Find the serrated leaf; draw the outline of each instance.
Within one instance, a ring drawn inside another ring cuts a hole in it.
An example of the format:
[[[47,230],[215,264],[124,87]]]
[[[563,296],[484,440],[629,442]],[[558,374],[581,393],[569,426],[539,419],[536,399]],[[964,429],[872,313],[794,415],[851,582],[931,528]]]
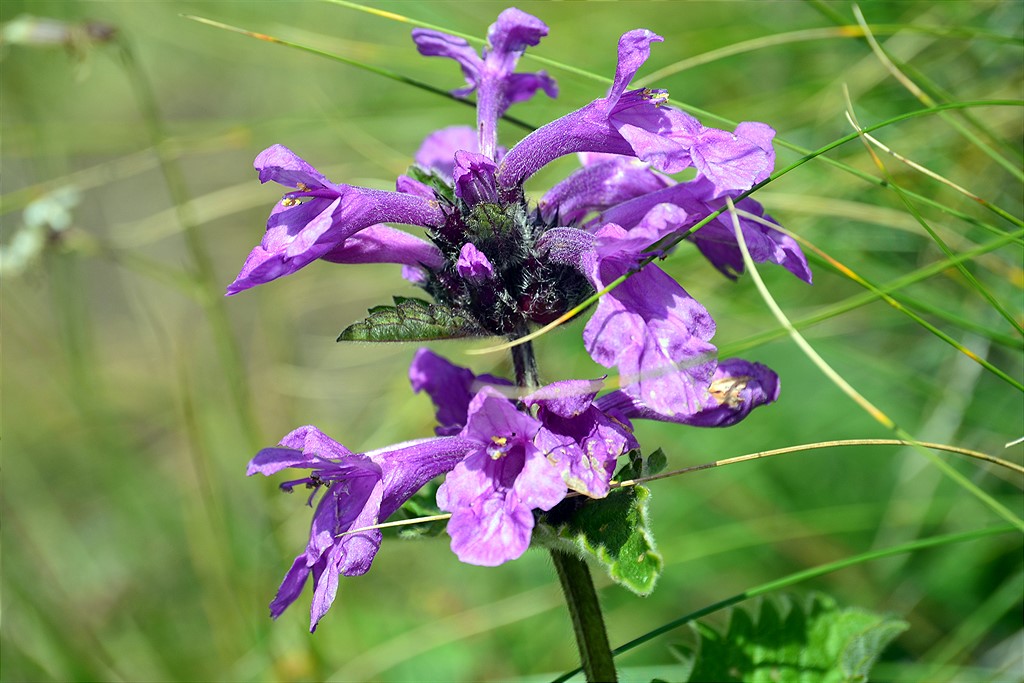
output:
[[[545,520],[562,546],[569,546],[576,552],[594,558],[605,568],[612,580],[639,595],[647,595],[652,591],[663,566],[663,558],[656,552],[653,537],[648,525],[647,506],[650,493],[647,488],[639,485],[612,491],[605,499],[571,499],[551,511]]]
[[[784,595],[766,598],[751,606],[733,609],[725,633],[701,621],[691,625],[694,642],[677,646],[672,650],[683,663],[692,666],[688,682],[755,682],[798,681],[802,683],[833,683],[866,681],[871,668],[887,645],[909,625],[904,621],[857,608],[841,608],[828,596],[816,593],[800,603]]]
[[[401,342],[462,338],[476,336],[488,336],[486,332],[468,315],[456,309],[414,298],[394,297],[395,306],[380,305],[369,309],[367,318],[351,325],[340,334],[337,341]]]

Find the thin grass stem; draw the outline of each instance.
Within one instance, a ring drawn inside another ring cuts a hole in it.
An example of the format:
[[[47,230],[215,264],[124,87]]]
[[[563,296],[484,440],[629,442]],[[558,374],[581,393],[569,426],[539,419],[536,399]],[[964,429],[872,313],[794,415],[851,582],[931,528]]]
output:
[[[887,186],[893,190],[909,212],[939,247],[947,257],[953,256],[954,252],[923,217],[906,195],[872,147],[867,141],[862,139],[866,149],[874,162],[884,176],[887,182]],[[1024,336],[1024,328],[970,271],[964,263],[957,263],[957,269],[967,281],[1018,333]],[[852,110],[852,105],[847,97],[848,106],[847,117],[858,133],[863,137],[864,133]]]

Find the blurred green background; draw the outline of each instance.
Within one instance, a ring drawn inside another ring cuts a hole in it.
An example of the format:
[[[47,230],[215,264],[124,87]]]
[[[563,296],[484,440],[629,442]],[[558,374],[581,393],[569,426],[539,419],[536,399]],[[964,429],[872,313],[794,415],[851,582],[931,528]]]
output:
[[[314,636],[308,633],[308,592],[275,624],[265,608],[292,559],[306,543],[310,511],[270,481],[243,477],[250,455],[300,425],[313,423],[357,452],[432,433],[429,400],[410,394],[405,374],[415,346],[337,345],[338,331],[393,294],[415,295],[393,267],[313,264],[298,275],[222,300],[281,191],[259,185],[250,163],[269,144],[285,143],[335,181],[390,189],[425,135],[442,125],[473,123],[473,109],[343,64],[189,21],[180,14],[203,16],[330,51],[450,89],[463,84],[454,62],[418,57],[406,24],[319,2],[5,2],[0,5],[3,23],[27,13],[75,24],[94,19],[116,28],[118,39],[44,47],[5,32],[2,59],[3,383],[2,680],[504,680],[566,670],[577,664],[572,632],[547,553],[536,551],[495,570],[462,565],[442,539],[386,542],[367,576],[343,580],[335,605]],[[934,534],[992,526],[1003,521],[910,448],[866,447],[789,455],[656,482],[651,513],[666,571],[652,597],[640,599],[598,577],[613,646],[724,597],[803,568]],[[552,28],[535,53],[610,78],[619,34],[643,26],[665,36],[640,76],[714,50],[777,34],[828,29],[719,58],[657,79],[676,99],[730,119],[766,121],[789,141],[814,149],[846,134],[844,84],[862,125],[921,108],[853,31],[838,32],[829,11],[854,24],[848,3],[752,2],[522,3]],[[1011,533],[862,565],[803,584],[848,604],[903,616],[911,624],[877,668],[879,680],[1022,680],[1021,536]],[[914,436],[1021,460],[1024,408],[1020,392],[878,301],[805,329],[808,339],[843,376]],[[886,51],[938,100],[1022,97],[1022,4],[1015,2],[865,2],[863,9]],[[783,177],[756,195],[776,218],[873,282],[883,283],[944,258],[895,194],[817,160]],[[673,469],[760,450],[830,439],[892,436],[821,375],[790,341],[782,338],[743,349],[742,356],[771,365],[782,376],[782,400],[727,431],[641,424],[637,435],[649,450],[662,445]],[[1009,163],[1002,166],[938,116],[914,119],[876,133],[894,149],[1020,217],[1021,108],[972,108],[967,126]],[[1021,338],[956,270],[951,269],[899,292],[939,311],[924,316],[1020,382]],[[778,327],[748,278],[729,283],[685,244],[663,265],[716,316],[719,346],[728,347]],[[786,313],[796,320],[863,291],[820,264],[811,288],[776,267],[761,271]],[[392,2],[373,6],[481,37],[504,5],[488,2]],[[13,261],[11,244],[33,219],[25,206],[63,188],[77,189],[68,229],[49,232],[37,258]],[[1019,322],[1023,313],[1020,241],[970,262],[970,271]],[[579,320],[536,344],[545,380],[602,375],[582,349]],[[605,85],[553,68],[563,91],[555,102],[541,96],[510,113],[537,126],[605,94]],[[971,200],[887,157],[897,183],[1005,233],[1014,227]],[[1019,515],[1022,511],[1019,475],[943,454],[963,474]],[[957,253],[994,239],[991,230],[918,203],[917,208]],[[478,371],[507,372],[503,358],[463,355],[473,344],[443,343],[433,348]],[[667,664],[674,634],[621,657],[623,668]],[[854,141],[828,155],[879,177],[863,145]],[[531,182],[536,195],[576,166],[566,157]],[[178,189],[161,172],[154,134],[163,158],[183,172]],[[146,113],[146,88],[152,89],[163,132]],[[524,131],[503,123],[503,141],[510,146]],[[800,156],[779,147],[779,168]]]

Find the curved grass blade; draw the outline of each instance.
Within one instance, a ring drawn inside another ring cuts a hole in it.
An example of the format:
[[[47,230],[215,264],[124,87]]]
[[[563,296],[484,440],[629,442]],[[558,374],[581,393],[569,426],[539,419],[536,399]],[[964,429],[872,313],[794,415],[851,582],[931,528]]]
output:
[[[1024,467],[1010,461],[973,450],[945,444],[909,441],[900,439],[847,439],[803,444],[742,455],[670,471],[618,482],[617,486],[622,487],[640,484],[690,473],[779,455],[831,448],[877,445],[921,446],[926,448],[948,452],[994,464],[1019,474],[1024,474]]]
[[[727,198],[732,218],[734,231],[743,257],[745,267],[766,304],[779,322],[787,331],[792,340],[823,373],[866,412],[881,424],[895,433],[899,438],[917,443],[916,439],[898,425],[887,415],[862,395],[835,371],[813,348],[793,326],[771,295],[759,274],[756,265],[751,258],[731,199]],[[1008,509],[950,465],[925,448],[918,446],[913,446],[922,453],[944,474],[991,509],[995,513],[1024,532],[1024,521]]]
[[[643,87],[666,77],[729,57],[772,47],[810,41],[840,38],[863,38],[865,34],[862,26],[844,24],[833,27],[823,27],[773,34],[731,44],[675,62],[633,82],[634,87]],[[1018,41],[1011,37],[971,28],[962,29],[934,26],[912,25],[895,25],[875,25],[872,30],[877,36],[905,32],[919,33],[949,38],[959,38],[967,40],[982,38],[996,42],[1016,45]]]
[[[840,262],[808,240],[764,219],[737,209],[737,214],[754,221],[773,228],[788,235],[815,254],[834,271],[877,295],[890,306],[904,314],[937,337],[1015,388],[1024,392],[1024,385],[971,350],[903,305],[893,297],[882,291],[875,285],[861,276],[851,268]],[[946,255],[952,256],[951,252]]]
[[[863,31],[865,39],[873,52],[880,62],[904,88],[923,104],[927,106],[934,106],[937,102],[927,94],[904,74],[888,56],[875,39],[858,5],[854,4],[852,8],[856,21]],[[946,122],[968,140],[979,148],[996,163],[1012,174],[1020,181],[1024,181],[1024,174],[1019,165],[1006,159],[950,115],[946,114],[940,114],[940,118]]]

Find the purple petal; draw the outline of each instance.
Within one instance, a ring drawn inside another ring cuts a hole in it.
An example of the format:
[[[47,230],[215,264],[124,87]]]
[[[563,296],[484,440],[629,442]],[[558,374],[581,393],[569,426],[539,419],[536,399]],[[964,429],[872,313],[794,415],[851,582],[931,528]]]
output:
[[[412,37],[421,55],[428,56],[438,56],[450,58],[459,63],[470,87],[454,92],[458,96],[463,97],[471,93],[478,83],[479,75],[483,62],[474,50],[464,39],[427,29],[415,28],[412,32]]]
[[[564,380],[547,385],[523,398],[523,402],[529,406],[538,405],[556,415],[567,418],[576,417],[589,409],[602,384],[600,380],[593,381],[581,380]]]
[[[715,332],[714,322],[706,310],[670,277],[654,265],[649,265],[600,299],[597,309],[584,330],[584,344],[594,360],[606,367],[617,366],[626,392],[666,415],[682,412],[693,413],[704,408],[709,400],[707,388],[715,368],[713,357],[716,348],[708,342]],[[602,282],[606,283],[625,273],[626,266],[607,258],[602,265]]]
[[[529,509],[549,510],[564,499],[568,490],[566,482],[559,467],[548,460],[545,452],[536,447],[527,448],[525,460],[521,471],[515,482],[514,489],[520,501]]]
[[[333,249],[320,257],[326,261],[342,264],[369,263],[394,263],[415,266],[421,265],[431,268],[440,268],[444,262],[443,256],[438,248],[431,243],[400,230],[382,225],[375,225],[366,228],[346,239]]]
[[[280,184],[297,189],[301,184],[311,188],[329,188],[333,185],[312,166],[284,145],[276,144],[262,151],[254,160],[254,167],[259,173],[260,182],[265,183],[272,180]]]
[[[769,176],[774,167],[774,152],[770,143],[775,131],[764,124],[746,123],[738,127],[736,134],[709,128],[699,134],[691,150],[693,162],[699,173],[714,185],[716,197],[734,190],[743,191]],[[752,134],[751,139],[742,135],[740,131]]]
[[[667,202],[653,205],[629,231],[602,229],[596,242],[596,249],[599,257],[637,255],[658,241],[676,231],[686,223],[687,215],[686,210],[676,205]]]
[[[401,274],[402,278],[408,282],[414,285],[423,287],[429,282],[429,275],[424,269],[412,266],[403,265]]]
[[[661,42],[665,39],[651,31],[644,29],[635,29],[622,35],[618,43],[618,62],[613,83],[608,92],[607,99],[613,103],[622,95],[634,75],[650,56],[650,46],[652,42]]]
[[[399,175],[396,180],[396,191],[420,197],[429,201],[435,199],[435,194],[432,188],[425,184],[406,175]]]
[[[531,510],[523,505],[510,505],[504,496],[495,492],[491,496],[480,499],[471,507],[462,507],[453,512],[446,528],[452,539],[451,548],[462,562],[482,566],[497,566],[522,555],[529,546],[534,520]],[[441,489],[438,493],[439,507],[447,509],[441,502]]]
[[[460,435],[465,438],[474,439],[484,444],[488,444],[499,439],[527,442],[533,438],[540,426],[539,422],[525,413],[516,409],[513,403],[491,386],[485,386],[478,391],[469,404],[467,422]]]
[[[542,408],[538,415],[544,425],[535,439],[535,445],[560,470],[564,483],[571,489],[594,498],[605,497],[609,490],[609,483],[620,455],[638,445],[629,430],[620,422],[614,421],[598,409],[589,405],[586,410],[572,416],[559,415]]]
[[[505,61],[503,65],[509,72],[514,68],[519,56],[524,52],[527,47],[536,46],[549,32],[548,26],[539,19],[516,8],[508,8],[500,13],[495,23],[489,27],[487,37],[490,48],[490,55],[500,56]],[[513,60],[509,65],[508,60]]]
[[[463,151],[458,151],[455,155],[455,161],[454,172],[455,194],[461,199],[471,206],[481,203],[498,203],[498,196],[495,176],[496,166],[492,160],[481,154]]]
[[[417,164],[441,173],[445,178],[452,179],[455,161],[455,152],[462,150],[473,152],[479,152],[478,141],[476,131],[468,126],[451,126],[431,133],[424,141],[415,156],[415,160]]]
[[[547,192],[539,203],[539,207],[546,220],[551,220],[557,215],[562,225],[570,225],[581,220],[589,213],[604,210],[628,200],[666,187],[671,181],[651,171],[648,164],[632,157],[586,153],[589,163],[560,182]],[[589,157],[601,157],[598,161]]]
[[[458,434],[466,424],[469,404],[473,396],[485,384],[509,385],[509,381],[489,375],[482,375],[478,377],[469,369],[454,365],[444,358],[425,348],[421,348],[416,353],[410,366],[409,377],[414,392],[426,391],[436,408],[436,418],[439,424],[435,431],[439,436]]]
[[[714,197],[716,191],[710,180],[699,177],[692,181],[681,183],[629,200],[607,210],[587,225],[598,226],[611,222],[631,230],[659,203],[670,203],[680,207],[687,213],[686,222],[678,227],[680,232],[687,229],[725,205],[724,199]],[[769,262],[781,265],[802,280],[810,283],[813,275],[797,242],[783,232],[740,215],[739,221],[752,258],[756,263]],[[732,225],[731,216],[723,214],[688,237],[716,268],[732,279],[743,271],[743,261]],[[759,217],[764,217],[763,207],[753,199],[747,198],[736,203],[737,208]]]
[[[296,429],[283,437],[279,445],[290,448],[301,449],[306,453],[316,454],[324,458],[340,458],[353,454],[348,449],[322,432],[314,426],[307,425]]]
[[[460,276],[470,282],[478,284],[493,279],[495,275],[495,270],[485,254],[477,249],[473,243],[465,243],[461,249],[459,257],[456,263],[456,270]]]
[[[710,406],[694,414],[680,414],[666,415],[656,412],[640,401],[620,391],[612,392],[599,398],[595,403],[601,410],[615,411],[628,418],[649,419],[703,427],[723,427],[732,425],[742,420],[755,408],[776,401],[779,394],[778,376],[769,368],[759,363],[753,363],[739,359],[730,359],[720,362],[710,386],[710,394],[713,400]]]
[[[301,593],[310,572],[310,569],[306,562],[306,556],[304,552],[296,557],[291,567],[286,574],[273,600],[270,604],[270,611],[272,619],[277,619],[289,605],[293,603]]]
[[[505,82],[505,98],[507,106],[513,104],[529,100],[539,90],[544,91],[547,96],[553,99],[557,97],[559,92],[557,82],[544,71],[533,73],[516,73],[509,75]]]

